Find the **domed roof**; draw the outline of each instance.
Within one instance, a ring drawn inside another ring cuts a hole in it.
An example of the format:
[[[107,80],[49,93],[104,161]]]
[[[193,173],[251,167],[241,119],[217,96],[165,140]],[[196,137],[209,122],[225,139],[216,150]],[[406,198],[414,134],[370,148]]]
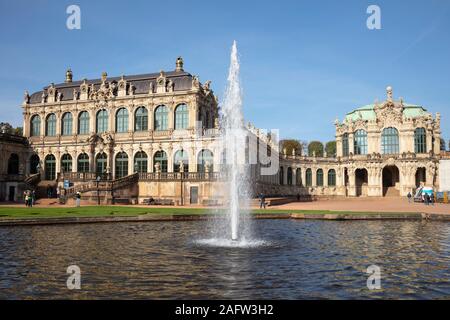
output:
[[[359,119],[371,121],[376,119],[376,114],[374,110],[376,104],[369,104],[356,109],[348,113],[345,118],[346,121],[355,121]],[[409,118],[414,118],[426,116],[430,114],[423,106],[405,103],[403,103],[403,115],[404,119]]]

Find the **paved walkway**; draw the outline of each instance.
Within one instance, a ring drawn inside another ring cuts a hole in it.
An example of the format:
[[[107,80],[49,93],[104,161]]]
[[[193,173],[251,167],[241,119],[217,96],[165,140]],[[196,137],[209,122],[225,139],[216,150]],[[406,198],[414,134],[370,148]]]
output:
[[[282,205],[269,207],[269,209],[292,210],[321,210],[344,211],[385,212],[406,212],[429,213],[439,213],[450,214],[450,204],[436,204],[427,206],[422,203],[408,203],[407,198],[350,198],[331,200],[326,200],[310,202],[294,202]]]

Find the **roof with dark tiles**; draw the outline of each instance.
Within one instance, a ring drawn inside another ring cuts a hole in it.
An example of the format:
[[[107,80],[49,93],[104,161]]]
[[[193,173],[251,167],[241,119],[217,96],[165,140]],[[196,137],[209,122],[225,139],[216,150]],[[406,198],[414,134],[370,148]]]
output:
[[[141,94],[148,94],[150,87],[150,83],[153,82],[153,85],[156,89],[156,80],[161,73],[153,73],[136,75],[124,76],[123,77],[127,82],[132,84],[135,88],[134,93],[138,95]],[[190,90],[192,87],[192,80],[193,76],[189,73],[182,71],[172,71],[168,72],[164,72],[164,76],[168,79],[172,80],[174,84],[174,91],[181,91]],[[83,80],[80,81],[67,82],[56,84],[54,85],[57,91],[62,93],[62,101],[66,101],[73,100],[73,91],[75,88],[78,92]],[[31,104],[41,103],[42,95],[42,90],[31,94],[29,102]],[[100,87],[102,80],[101,78],[90,80],[86,79],[86,82],[89,86],[93,84],[96,89]],[[111,83],[120,81],[121,77],[108,77],[107,81]],[[48,86],[43,88],[47,91]]]

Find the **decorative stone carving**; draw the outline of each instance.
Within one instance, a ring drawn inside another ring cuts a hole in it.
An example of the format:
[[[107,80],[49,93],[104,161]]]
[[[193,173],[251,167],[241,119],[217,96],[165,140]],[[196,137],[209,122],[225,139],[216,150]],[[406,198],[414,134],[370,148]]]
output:
[[[156,92],[159,93],[165,93],[167,88],[166,87],[166,78],[165,74],[163,70],[161,70],[159,75],[156,81],[157,85]]]

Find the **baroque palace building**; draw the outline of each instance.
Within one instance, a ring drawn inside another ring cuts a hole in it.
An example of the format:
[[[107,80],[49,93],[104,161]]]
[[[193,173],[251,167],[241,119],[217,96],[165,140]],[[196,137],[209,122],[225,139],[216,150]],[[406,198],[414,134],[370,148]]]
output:
[[[25,93],[23,105],[23,139],[5,137],[2,148],[3,163],[14,163],[14,177],[5,172],[4,176],[8,183],[1,186],[0,200],[19,200],[24,189],[36,189],[38,197],[55,196],[58,189],[69,197],[80,191],[85,199],[107,202],[148,202],[150,198],[165,204],[210,204],[221,203],[222,189],[221,171],[224,157],[220,148],[219,105],[209,80],[202,84],[197,77],[183,70],[183,58],[179,57],[174,71],[131,76],[109,77],[104,72],[100,79],[73,81],[72,70],[67,70],[65,83],[51,84],[32,94]],[[244,150],[248,162],[249,152],[265,150],[279,161],[277,173],[261,174],[262,165],[258,162],[251,165],[250,177],[254,195],[262,192],[267,196],[297,196],[308,197],[405,195],[422,185],[439,188],[439,169],[443,162],[440,152],[440,114],[434,117],[421,106],[404,103],[402,99],[394,100],[391,87],[387,87],[387,100],[357,109],[347,114],[343,122],[335,121],[337,154],[329,157],[310,157],[294,153],[290,155],[279,151],[277,137],[266,133],[250,124],[246,126],[250,140],[256,142]],[[10,195],[11,179],[16,182],[14,196]],[[9,147],[12,140],[16,145],[16,149]]]

